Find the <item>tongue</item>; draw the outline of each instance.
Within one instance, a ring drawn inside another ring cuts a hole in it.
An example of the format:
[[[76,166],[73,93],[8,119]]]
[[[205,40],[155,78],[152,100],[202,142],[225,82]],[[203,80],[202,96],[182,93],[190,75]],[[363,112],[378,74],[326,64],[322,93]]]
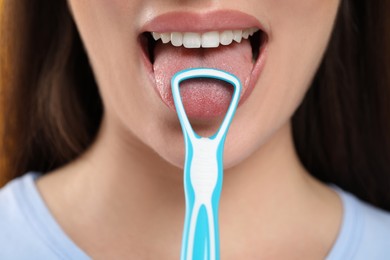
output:
[[[171,90],[170,81],[174,74],[179,71],[184,69],[200,67],[214,68],[224,70],[233,74],[239,78],[243,85],[243,92],[249,80],[253,66],[252,59],[252,50],[248,40],[244,40],[239,44],[235,42],[228,46],[221,46],[217,48],[210,48],[188,49],[181,47],[175,47],[170,44],[162,44],[160,41],[155,48],[155,60],[153,65],[157,88],[163,100],[169,107],[174,108],[174,105]],[[202,119],[218,117],[225,114],[229,106],[234,88],[229,84],[225,82],[212,79],[192,79],[183,82],[180,86],[180,90],[182,101],[188,117]]]

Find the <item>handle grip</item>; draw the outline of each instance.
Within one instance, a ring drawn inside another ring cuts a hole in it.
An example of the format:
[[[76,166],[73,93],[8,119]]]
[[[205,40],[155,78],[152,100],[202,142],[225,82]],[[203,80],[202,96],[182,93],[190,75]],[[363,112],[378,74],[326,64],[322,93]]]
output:
[[[176,109],[184,135],[186,150],[186,155],[184,173],[184,186],[186,202],[186,212],[183,235],[182,245],[181,260],[220,260],[220,255],[219,236],[218,213],[219,201],[222,187],[223,173],[223,148],[227,132],[237,107],[241,91],[241,84],[238,78],[231,74],[220,70],[204,68],[196,68],[182,71],[175,74],[171,81],[173,97]],[[208,138],[198,136],[193,130],[186,115],[180,96],[179,86],[180,82],[193,78],[212,78],[226,81],[234,86],[234,92],[231,103],[223,121],[217,133]]]
[[[201,138],[192,143],[194,147],[193,151],[186,159],[184,174],[184,183],[186,198],[186,213],[183,236],[182,253],[181,260],[204,259],[209,259],[211,260],[220,259],[219,250],[220,252],[219,239],[218,209],[223,177],[223,166],[218,164],[222,161],[222,156],[223,144],[215,142],[206,138]]]

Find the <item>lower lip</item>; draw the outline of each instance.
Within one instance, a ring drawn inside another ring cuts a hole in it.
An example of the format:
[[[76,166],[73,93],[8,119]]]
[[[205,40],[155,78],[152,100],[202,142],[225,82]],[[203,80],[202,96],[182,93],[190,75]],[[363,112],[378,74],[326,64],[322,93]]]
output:
[[[202,98],[196,98],[203,94],[198,91],[189,90],[187,93],[182,93],[182,98],[185,108],[187,116],[191,119],[202,120],[216,119],[224,116],[230,103],[232,92],[225,90],[224,97],[216,101],[212,97],[214,92],[219,91],[216,89],[221,87],[214,86],[214,89],[212,88],[204,93]],[[243,82],[240,100],[238,108],[246,101],[251,94],[259,78],[264,67],[267,55],[267,41],[264,41],[261,47],[259,56],[252,69],[248,82]],[[165,93],[167,91],[160,91],[157,87],[154,73],[153,66],[143,49],[141,41],[139,44],[141,56],[142,59],[152,85],[156,93],[160,98],[172,111],[176,112],[174,104],[173,97],[171,92]],[[204,106],[210,106],[208,102],[213,102],[213,108],[206,111],[203,110]],[[165,94],[163,96],[161,92]]]

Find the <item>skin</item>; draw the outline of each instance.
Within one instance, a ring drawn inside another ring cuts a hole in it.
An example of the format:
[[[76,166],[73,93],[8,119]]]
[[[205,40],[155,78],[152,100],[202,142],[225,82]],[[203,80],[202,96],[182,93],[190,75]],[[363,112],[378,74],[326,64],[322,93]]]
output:
[[[301,165],[293,144],[290,119],[306,93],[328,43],[340,0],[245,0],[205,1],[151,0],[67,0],[83,40],[97,80],[105,109],[103,121],[98,137],[88,151],[73,162],[39,179],[37,186],[53,215],[70,238],[83,250],[95,259],[179,259],[184,215],[184,198],[182,180],[182,169],[184,161],[184,146],[182,133],[176,114],[165,106],[155,92],[140,58],[137,40],[140,27],[151,17],[170,11],[204,11],[218,9],[234,9],[256,17],[270,29],[266,64],[251,96],[238,110],[229,131],[225,146],[225,174],[220,206],[221,259],[323,259],[331,249],[341,224],[342,208],[340,199],[330,188],[313,178]],[[195,125],[199,134],[210,134],[219,126],[213,120]]]

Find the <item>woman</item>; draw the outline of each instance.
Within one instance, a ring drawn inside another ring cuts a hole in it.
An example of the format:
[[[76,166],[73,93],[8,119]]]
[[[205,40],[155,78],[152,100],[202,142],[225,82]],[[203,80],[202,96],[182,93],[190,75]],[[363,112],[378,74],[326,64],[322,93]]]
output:
[[[219,213],[222,259],[385,259],[390,255],[390,197],[388,187],[390,182],[389,91],[389,28],[386,24],[388,5],[385,1],[320,0],[308,1],[295,0],[281,1],[268,0],[180,1],[167,0],[59,1],[12,0],[4,2],[2,46],[7,63],[2,62],[5,112],[4,139],[6,165],[1,175],[7,184],[0,193],[0,259],[179,259],[184,212],[182,172],[184,157],[183,138],[169,89],[169,81],[174,72],[191,67],[215,67],[236,74],[243,83],[243,94],[225,144],[224,181]],[[230,100],[231,89],[217,82],[204,80],[182,83],[182,98],[193,127],[201,135],[208,136],[216,130]]]

